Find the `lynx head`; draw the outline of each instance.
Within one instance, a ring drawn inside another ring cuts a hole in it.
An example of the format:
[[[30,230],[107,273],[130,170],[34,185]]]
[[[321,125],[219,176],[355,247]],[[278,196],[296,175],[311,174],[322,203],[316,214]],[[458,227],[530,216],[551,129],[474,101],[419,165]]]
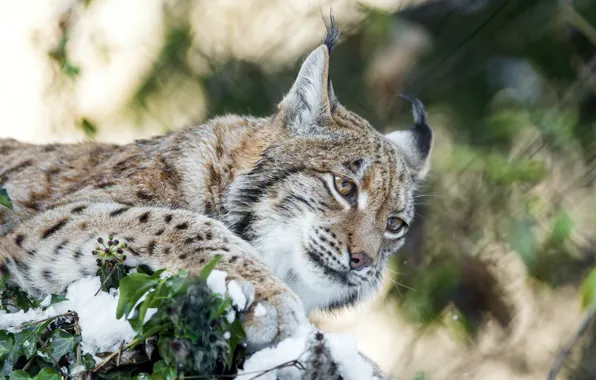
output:
[[[236,232],[247,240],[259,251],[274,270],[301,298],[307,310],[318,308],[334,308],[353,303],[378,289],[388,260],[403,245],[407,231],[414,221],[414,192],[428,171],[433,140],[422,102],[413,100],[414,127],[383,136],[361,117],[343,107],[334,94],[329,76],[329,56],[339,36],[337,28],[331,21],[325,41],[306,58],[292,87],[279,105],[278,112],[271,118],[271,128],[275,128],[281,137],[265,149],[252,171],[235,182],[228,193],[229,223]]]

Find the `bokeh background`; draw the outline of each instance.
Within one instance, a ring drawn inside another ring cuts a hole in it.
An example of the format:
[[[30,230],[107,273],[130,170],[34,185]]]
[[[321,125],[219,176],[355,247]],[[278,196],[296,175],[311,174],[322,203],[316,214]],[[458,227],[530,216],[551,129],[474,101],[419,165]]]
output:
[[[313,316],[325,330],[354,333],[361,349],[389,372],[405,379],[544,379],[561,349],[570,345],[559,379],[596,379],[596,333],[590,325],[590,305],[582,306],[582,283],[596,262],[596,0],[233,0],[0,0],[0,136],[38,143],[92,140],[125,143],[204,121],[213,115],[227,113],[269,114],[290,86],[303,58],[324,37],[323,15],[331,6],[344,35],[331,59],[331,75],[339,101],[368,119],[383,133],[409,126],[409,106],[395,94],[406,93],[423,99],[436,135],[432,172],[418,199],[417,219],[406,246],[394,261],[383,292],[366,305],[333,315]],[[576,333],[582,324],[589,326],[584,333]]]

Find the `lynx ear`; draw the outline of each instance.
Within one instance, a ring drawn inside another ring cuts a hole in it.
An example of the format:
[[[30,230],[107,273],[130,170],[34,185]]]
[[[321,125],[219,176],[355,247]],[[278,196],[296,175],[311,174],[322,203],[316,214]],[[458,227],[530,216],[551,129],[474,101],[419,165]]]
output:
[[[329,98],[328,69],[329,53],[326,45],[321,45],[316,49],[306,58],[294,83],[291,89],[281,102],[280,107],[285,113],[287,122],[294,132],[301,134],[310,132],[314,132],[320,119],[330,115],[331,109],[331,104]]]
[[[280,104],[280,109],[283,110],[288,124],[295,134],[321,133],[321,120],[327,117],[331,117],[331,113],[335,106],[336,101],[329,76],[329,56],[338,41],[340,34],[332,14],[329,21],[325,23],[327,30],[324,43],[314,50],[305,60],[291,89]]]
[[[407,163],[414,172],[417,180],[422,181],[426,176],[430,168],[430,159],[433,142],[433,135],[432,130],[427,122],[427,116],[422,102],[418,99],[410,99],[404,96],[403,97],[412,102],[412,110],[415,124],[414,127],[407,130],[395,131],[384,136],[397,145],[401,152],[403,153]]]

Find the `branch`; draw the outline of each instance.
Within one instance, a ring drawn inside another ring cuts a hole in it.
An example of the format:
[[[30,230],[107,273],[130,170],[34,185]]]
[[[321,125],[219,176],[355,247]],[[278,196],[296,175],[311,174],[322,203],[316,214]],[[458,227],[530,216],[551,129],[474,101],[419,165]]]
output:
[[[115,264],[112,268],[112,269],[106,277],[103,282],[100,286],[100,287],[94,295],[95,296],[97,296],[107,282],[110,278],[116,268],[116,266]]]
[[[44,349],[54,363],[56,367],[57,370],[62,378],[62,379],[66,379],[67,377],[65,373],[62,370],[58,362],[54,357],[51,352],[51,350],[47,347],[48,341],[44,342],[42,342],[40,338],[36,337],[38,342],[42,345],[42,349]]]
[[[114,352],[107,357],[99,364],[92,370],[92,372],[96,372],[102,367],[108,363],[111,359],[118,355],[119,355],[122,350],[125,350],[139,342],[137,339],[135,339],[129,343],[125,346],[121,346],[120,349]]]
[[[21,329],[34,325],[53,320],[54,319],[65,316],[72,316],[76,314],[75,312],[69,311],[65,313],[37,321],[26,323],[19,326],[17,327]]]
[[[266,370],[252,371],[243,373],[242,376],[256,374],[256,376],[250,378],[249,380],[253,380],[258,378],[266,374],[275,370],[290,367],[295,367],[301,370],[304,370],[304,365],[300,362],[300,358],[309,351],[305,349],[296,359],[282,363],[276,366]],[[185,376],[184,379],[211,379],[215,377],[222,378],[235,378],[239,376],[237,373],[233,375],[201,375]]]
[[[76,350],[76,365],[77,371],[80,367],[81,363],[81,343],[80,341],[77,345]],[[78,315],[75,311],[74,316],[74,330],[77,335],[81,335],[81,330],[80,328]],[[77,375],[77,379],[80,380],[84,379],[83,378],[83,373],[81,373]]]
[[[596,316],[596,308],[592,308],[585,317],[580,326],[569,343],[561,350],[555,359],[552,365],[546,380],[555,380],[563,366],[564,362],[571,352],[572,349],[589,327]]]

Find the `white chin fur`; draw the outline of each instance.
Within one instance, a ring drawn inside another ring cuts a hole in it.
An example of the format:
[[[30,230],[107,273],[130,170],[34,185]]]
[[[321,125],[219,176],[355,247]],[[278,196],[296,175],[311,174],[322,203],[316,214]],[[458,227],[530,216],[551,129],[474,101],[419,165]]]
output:
[[[300,298],[307,313],[315,309],[323,308],[335,301],[345,299],[348,293],[347,286],[337,281],[330,280],[324,276],[319,268],[307,257],[302,248],[303,236],[307,236],[308,231],[312,228],[312,217],[303,216],[299,222],[292,220],[290,224],[270,219],[256,223],[254,227],[259,233],[260,237],[253,241],[253,245],[261,254],[266,262],[276,275],[284,281]]]

